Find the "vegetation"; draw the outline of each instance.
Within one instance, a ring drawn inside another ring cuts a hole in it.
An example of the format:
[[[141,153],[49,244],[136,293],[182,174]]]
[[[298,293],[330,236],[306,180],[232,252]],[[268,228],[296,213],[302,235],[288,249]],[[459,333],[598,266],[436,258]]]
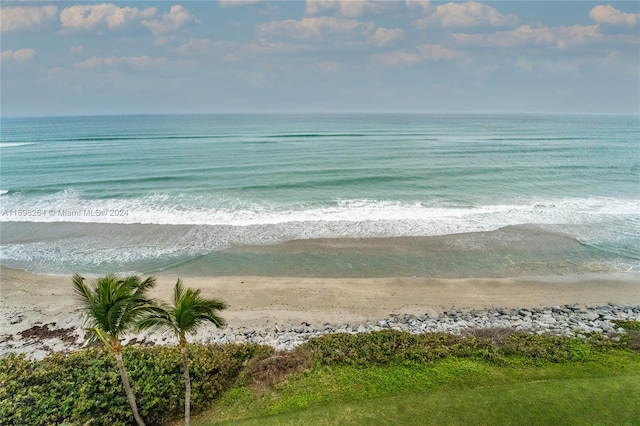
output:
[[[613,323],[617,326],[626,330],[627,331],[640,331],[640,321],[632,320],[614,320]]]
[[[617,320],[613,321],[618,327],[622,328],[626,331],[627,335],[626,340],[629,347],[636,350],[640,350],[640,321],[630,320]]]
[[[586,339],[531,335],[497,330],[484,330],[477,336],[460,337],[439,333],[416,335],[393,331],[354,335],[338,334],[315,339],[288,354],[269,358],[286,358],[275,366],[289,365],[291,374],[282,373],[281,368],[273,368],[270,376],[254,365],[265,362],[257,359],[249,370],[250,380],[226,393],[213,409],[194,419],[195,426],[224,423],[248,425],[327,424],[381,424],[611,424],[639,424],[637,402],[640,396],[640,353],[628,349],[626,338],[617,341],[594,335]],[[255,371],[270,378],[270,387],[256,379]],[[304,358],[307,352],[312,352],[314,361],[310,366]]]
[[[88,336],[91,341],[100,340],[114,355],[128,401],[136,421],[139,425],[144,426],[144,423],[138,411],[137,405],[122,358],[120,337],[135,326],[136,322],[152,308],[152,301],[146,296],[146,292],[155,285],[155,278],[148,278],[142,281],[136,276],[120,278],[112,274],[97,279],[90,285],[85,284],[84,278],[76,273],[73,277],[73,284],[75,292],[83,306],[87,318],[88,328]]]
[[[92,420],[91,426],[110,425],[129,425],[132,421],[130,408],[117,372],[114,358],[109,351],[98,346],[67,354],[51,354],[41,361],[30,360],[21,355],[12,355],[0,358],[0,424],[13,425],[54,425],[65,423],[80,425]],[[123,347],[121,352],[131,378],[134,392],[138,398],[140,415],[150,424],[158,425],[181,417],[184,399],[183,375],[180,348],[175,346],[139,347]],[[255,345],[209,345],[189,344],[191,366],[192,392],[191,408],[197,412],[209,407],[210,403],[235,384],[245,364],[250,360],[272,352],[272,348]]]
[[[640,352],[629,349],[627,338],[616,341],[595,335],[586,339],[531,335],[494,330],[481,336],[455,336],[438,333],[415,335],[394,331],[354,335],[336,334],[314,339],[293,351],[275,354],[272,348],[258,345],[189,345],[193,413],[209,410],[192,419],[192,424],[212,424],[218,421],[248,419],[246,424],[285,424],[294,423],[333,424],[345,422],[353,424],[398,422],[411,424],[410,419],[452,419],[436,423],[467,423],[475,411],[492,424],[508,423],[500,413],[501,407],[512,415],[526,416],[535,411],[540,424],[575,418],[575,424],[588,415],[595,416],[591,424],[634,424],[640,388]],[[127,400],[122,393],[113,359],[108,351],[91,348],[66,355],[56,354],[39,361],[31,361],[22,356],[0,357],[0,418],[7,424],[82,424],[93,419],[93,425],[125,425],[131,422]],[[181,417],[183,368],[180,347],[125,347],[121,352],[132,379],[134,393],[138,396],[140,413],[150,424],[162,424]],[[496,406],[493,415],[488,407]]]
[[[174,288],[173,305],[159,305],[143,317],[137,324],[138,329],[157,329],[174,333],[178,339],[182,357],[185,386],[184,420],[186,426],[190,425],[190,411],[191,385],[189,371],[189,360],[187,347],[186,334],[195,332],[199,326],[206,322],[210,322],[217,327],[225,326],[225,321],[215,313],[220,310],[226,309],[226,304],[220,300],[203,298],[200,294],[200,290],[185,289],[180,279],[178,279]]]
[[[518,425],[636,425],[640,423],[638,416],[638,401],[640,397],[640,376],[637,372],[640,365],[637,358],[624,369],[619,365],[604,370],[599,363],[576,364],[570,363],[547,367],[535,366],[517,368],[498,366],[476,360],[441,360],[432,365],[414,366],[386,366],[359,368],[348,366],[326,367],[308,375],[293,378],[272,394],[258,393],[248,388],[236,389],[223,396],[214,409],[193,419],[193,426],[218,424],[249,425],[298,425],[302,424],[325,425]]]

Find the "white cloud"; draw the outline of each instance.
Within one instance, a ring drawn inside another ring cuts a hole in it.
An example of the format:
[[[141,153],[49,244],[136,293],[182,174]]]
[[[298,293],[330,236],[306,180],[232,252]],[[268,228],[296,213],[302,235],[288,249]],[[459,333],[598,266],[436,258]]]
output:
[[[556,32],[557,36],[556,44],[561,48],[569,47],[569,46],[586,44],[591,41],[600,39],[603,37],[599,30],[599,25],[586,26],[578,25],[574,25],[572,26],[565,26],[557,28]]]
[[[56,6],[43,6],[41,7],[4,7],[0,8],[0,28],[2,33],[21,30],[36,30],[51,22],[56,21],[58,9]]]
[[[609,5],[599,5],[591,9],[589,16],[596,22],[600,24],[635,26],[640,20],[640,14],[636,13],[628,13],[622,12]]]
[[[420,10],[425,13],[431,10],[431,4],[430,0],[406,0],[405,3],[406,7],[410,10]]]
[[[143,10],[141,9],[129,7],[119,7],[113,4],[107,3],[93,5],[76,5],[63,9],[60,14],[60,20],[63,28],[70,30],[82,30],[105,29],[103,28],[113,29],[121,27],[132,21],[138,21],[153,17],[157,12],[154,7],[150,7]]]
[[[155,66],[166,64],[166,58],[162,57],[157,57],[155,58],[144,55],[143,56],[101,57],[94,56],[82,62],[75,63],[73,67],[86,69],[107,68],[115,68],[123,66],[139,69],[144,69]]]
[[[325,11],[337,11],[343,16],[353,18],[362,16],[366,14],[379,14],[395,6],[394,2],[373,0],[306,0],[305,6],[307,14],[313,15],[320,14]]]
[[[588,26],[574,25],[555,28],[546,27],[534,28],[528,25],[523,25],[513,30],[503,31],[487,34],[475,34],[455,33],[451,35],[462,45],[471,45],[504,48],[516,48],[531,45],[539,46],[550,45],[555,45],[560,48],[564,48],[575,45],[584,44],[592,40],[601,39],[602,35],[598,32],[598,25]]]
[[[451,49],[445,47],[439,44],[424,44],[416,47],[415,51],[404,50],[371,55],[370,58],[377,64],[385,66],[395,66],[399,67],[415,65],[421,63],[429,61],[435,61],[450,60],[460,56],[457,52]]]
[[[12,61],[20,63],[26,62],[34,58],[37,54],[36,50],[29,48],[24,48],[17,50],[8,50],[0,52],[0,59],[3,63],[6,61]]]
[[[181,5],[171,5],[170,11],[164,14],[162,20],[145,20],[141,23],[148,28],[155,34],[158,35],[177,30],[190,23],[201,23],[198,19],[185,8]]]
[[[132,7],[120,7],[110,3],[104,3],[95,5],[78,5],[65,8],[60,12],[60,20],[63,28],[69,30],[102,30],[107,29],[111,30],[121,28],[131,23],[138,23],[149,29],[154,35],[162,35],[177,30],[190,23],[199,23],[200,21],[185,8],[181,5],[173,5],[168,12],[163,15],[161,19],[157,19],[157,10],[154,6],[143,9]]]
[[[464,3],[449,3],[437,6],[434,13],[423,18],[416,20],[415,23],[418,28],[424,28],[432,24],[440,25],[444,28],[458,27],[459,28],[479,26],[501,27],[516,25],[519,20],[514,14],[504,15],[494,8],[478,2],[473,1]]]
[[[372,22],[364,23],[351,19],[341,19],[334,17],[319,17],[315,18],[305,18],[301,20],[295,20],[291,19],[282,21],[272,21],[259,25],[257,29],[259,35],[263,36],[274,35],[283,35],[296,38],[307,39],[314,39],[323,40],[327,35],[336,36],[351,36],[367,34],[372,34],[375,26]]]
[[[379,46],[385,46],[403,38],[405,34],[404,30],[400,29],[377,28],[368,41]]]
[[[420,52],[421,56],[427,60],[435,61],[444,60],[448,60],[452,59],[458,55],[455,51],[445,47],[439,44],[424,44],[417,47],[417,50]]]
[[[264,0],[219,0],[219,5],[224,8],[242,6],[250,5],[259,3]]]

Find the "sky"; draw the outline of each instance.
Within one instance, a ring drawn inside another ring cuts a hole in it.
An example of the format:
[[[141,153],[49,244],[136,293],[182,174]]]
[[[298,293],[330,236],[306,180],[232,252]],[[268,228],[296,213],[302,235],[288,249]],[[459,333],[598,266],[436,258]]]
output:
[[[575,113],[640,114],[640,1],[474,1],[470,2],[329,0],[267,1],[250,0],[97,2],[67,1],[0,1],[0,112],[3,117],[25,116],[176,113],[338,113],[342,112],[487,113]]]

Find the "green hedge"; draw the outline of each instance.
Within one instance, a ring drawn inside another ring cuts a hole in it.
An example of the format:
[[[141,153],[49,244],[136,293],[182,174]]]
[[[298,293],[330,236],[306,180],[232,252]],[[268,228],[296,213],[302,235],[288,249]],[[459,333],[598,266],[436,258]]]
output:
[[[510,333],[499,338],[470,336],[459,336],[443,333],[412,334],[403,331],[385,330],[376,333],[349,334],[343,333],[327,335],[309,340],[300,348],[309,350],[313,353],[315,361],[324,365],[380,365],[402,363],[417,363],[430,362],[450,356],[480,358],[492,362],[504,364],[518,362],[533,363],[548,362],[589,361],[609,347],[624,347],[624,341],[617,342],[597,336],[587,339],[569,338],[546,335],[537,335],[525,333]]]
[[[105,350],[95,348],[67,354],[53,354],[40,361],[29,360],[22,356],[11,355],[0,359],[0,423],[8,425],[45,425],[65,423],[82,424],[92,419],[92,425],[124,425],[134,423],[113,355]],[[126,366],[141,415],[147,424],[157,425],[182,416],[184,408],[184,382],[179,348],[172,346],[145,347],[128,347],[123,350],[123,359]],[[189,345],[192,388],[191,404],[193,414],[206,408],[219,393],[234,384],[241,370],[248,360],[273,352],[270,347],[246,344],[242,345]]]

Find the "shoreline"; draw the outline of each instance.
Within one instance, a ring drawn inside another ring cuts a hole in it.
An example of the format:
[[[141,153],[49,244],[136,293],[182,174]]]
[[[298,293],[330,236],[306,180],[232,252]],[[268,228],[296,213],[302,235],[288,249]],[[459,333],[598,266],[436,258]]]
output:
[[[205,327],[189,341],[219,341],[232,333],[286,331],[301,327],[306,330],[327,328],[330,323],[335,331],[348,324],[357,330],[359,326],[378,323],[392,317],[426,316],[435,318],[447,311],[469,312],[474,311],[536,309],[564,306],[591,307],[608,305],[620,307],[640,307],[640,275],[636,272],[626,273],[597,273],[576,275],[503,278],[438,279],[417,277],[367,278],[313,278],[238,276],[216,277],[187,277],[183,279],[185,286],[202,289],[204,295],[225,300],[230,307],[221,313],[230,325],[221,331]],[[62,351],[82,346],[82,325],[81,312],[73,296],[70,276],[38,275],[1,266],[0,271],[0,293],[2,314],[0,320],[0,355],[21,352],[34,357],[41,357],[52,351]],[[158,274],[156,287],[150,295],[168,301],[177,275]],[[172,342],[164,336],[143,336],[142,340],[155,343]]]
[[[0,222],[0,239],[6,251],[3,266],[41,273],[66,274],[74,271],[101,275],[115,271],[128,271],[145,274],[178,275],[185,277],[229,277],[234,276],[344,278],[426,277],[439,278],[496,278],[640,271],[637,252],[629,253],[622,246],[608,247],[604,241],[584,239],[592,230],[589,226],[536,224],[505,225],[493,230],[469,231],[462,229],[441,235],[387,236],[370,236],[358,225],[339,222],[313,225],[329,227],[323,236],[306,235],[300,240],[290,228],[299,230],[302,225],[278,224],[273,228],[194,225],[67,223]],[[347,233],[339,236],[333,226],[345,227]],[[255,235],[262,236],[263,240],[255,242]]]

